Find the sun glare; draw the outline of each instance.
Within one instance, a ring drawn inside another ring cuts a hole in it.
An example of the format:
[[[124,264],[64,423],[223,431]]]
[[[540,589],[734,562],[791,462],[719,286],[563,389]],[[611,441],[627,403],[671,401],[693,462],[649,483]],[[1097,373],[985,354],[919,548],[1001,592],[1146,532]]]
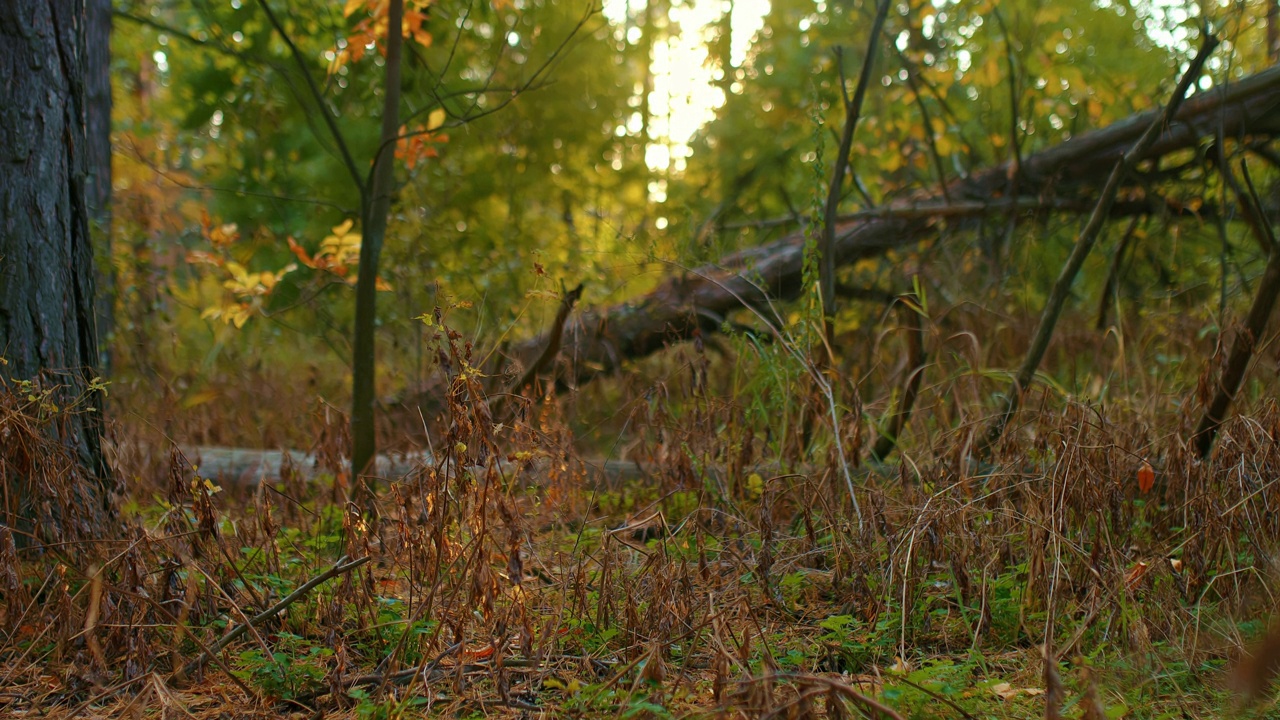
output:
[[[725,99],[721,90],[713,85],[712,68],[708,67],[707,45],[713,24],[731,12],[731,64],[736,67],[744,62],[753,39],[770,8],[769,0],[692,0],[670,9],[669,19],[676,32],[669,38],[655,45],[650,62],[654,83],[648,99],[652,117],[645,157],[647,165],[655,171],[682,171],[689,152],[689,141],[702,125],[711,120]],[[629,17],[635,17],[643,12],[646,0],[607,0],[603,12],[615,24],[624,25]],[[639,40],[639,32],[628,35],[628,42]]]

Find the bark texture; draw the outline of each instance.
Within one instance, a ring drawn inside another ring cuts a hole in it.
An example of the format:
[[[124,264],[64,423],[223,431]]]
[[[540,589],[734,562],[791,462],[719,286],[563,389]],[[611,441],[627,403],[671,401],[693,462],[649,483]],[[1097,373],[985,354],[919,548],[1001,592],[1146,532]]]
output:
[[[111,516],[111,479],[102,452],[101,394],[85,390],[98,361],[94,316],[93,258],[86,201],[85,145],[85,6],[83,0],[5,0],[0,3],[0,177],[0,354],[6,361],[0,380],[15,390],[14,382],[31,381],[34,394],[53,388],[50,398],[61,410],[43,432],[60,442],[73,475],[59,474],[44,453],[10,442],[0,444],[0,459],[6,466],[0,476],[6,495],[3,522],[52,538],[93,536]]]
[[[96,271],[96,318],[100,352],[99,369],[105,373],[110,371],[109,339],[114,329],[114,273],[111,263],[111,211],[112,177],[111,120],[112,104],[110,69],[110,39],[112,27],[112,0],[86,0],[86,72],[85,79],[86,131],[86,193],[94,244],[97,252]]]

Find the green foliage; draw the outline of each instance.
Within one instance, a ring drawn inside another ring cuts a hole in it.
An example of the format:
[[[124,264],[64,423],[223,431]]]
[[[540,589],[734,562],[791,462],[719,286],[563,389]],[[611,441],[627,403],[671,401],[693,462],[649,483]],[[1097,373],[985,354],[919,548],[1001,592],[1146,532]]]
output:
[[[319,687],[326,674],[326,659],[334,654],[329,648],[311,644],[304,638],[288,633],[279,633],[275,639],[275,647],[268,653],[259,648],[248,649],[239,653],[233,666],[233,674],[275,698],[289,699]]]
[[[394,214],[383,262],[381,389],[386,396],[424,385],[432,364],[421,329],[409,320],[436,306],[458,307],[452,321],[484,348],[544,325],[555,305],[546,301],[562,278],[586,280],[592,304],[626,298],[650,288],[669,263],[698,263],[777,235],[731,224],[787,216],[818,230],[806,201],[824,195],[832,160],[823,150],[843,119],[833,46],[844,48],[848,88],[863,62],[876,63],[854,150],[845,211],[877,204],[1046,147],[1159,102],[1199,35],[1198,10],[1164,10],[1122,3],[956,0],[940,4],[918,0],[894,8],[877,58],[861,58],[874,3],[774,2],[744,61],[733,64],[729,15],[710,26],[708,59],[725,102],[677,167],[659,174],[645,165],[646,144],[654,131],[644,91],[647,58],[668,33],[664,5],[632,10],[619,25],[568,2],[433,5],[418,29],[434,42],[413,41],[404,84],[406,131],[428,131],[418,149],[399,153]],[[159,371],[170,378],[171,405],[197,407],[229,394],[212,376],[248,366],[282,369],[305,357],[321,395],[343,398],[352,295],[345,279],[299,259],[316,256],[333,229],[358,215],[354,185],[288,48],[253,1],[215,5],[170,0],[157,4],[124,3],[116,30],[117,185],[116,250],[122,370],[141,379]],[[999,314],[1035,313],[1075,234],[1072,219],[1010,225],[1002,220],[947,228],[961,240],[939,261],[961,271],[941,285],[983,288],[975,299]],[[274,4],[357,162],[371,156],[377,141],[379,52],[350,53],[368,12]],[[1170,251],[1137,241],[1116,296],[1122,301],[1160,294],[1194,314],[1214,336],[1223,313],[1207,310],[1217,295],[1236,296],[1263,259],[1249,246],[1227,259],[1214,229],[1158,220],[1140,233],[1183,233]],[[1234,40],[1214,71],[1220,82],[1260,65],[1257,12],[1203,9]],[[847,283],[898,288],[930,262],[914,252],[856,264],[841,274]],[[1110,386],[1111,369],[1085,359],[1066,390]],[[1082,275],[1080,297],[1096,298],[1110,259],[1099,252]],[[863,308],[840,313],[839,328],[869,331]],[[1196,369],[1179,366],[1156,375],[1187,387]],[[218,257],[221,264],[187,264],[192,250]],[[808,296],[799,312],[783,307],[785,323],[814,310]],[[656,213],[672,222],[664,233],[652,223]],[[156,337],[181,337],[171,348]]]

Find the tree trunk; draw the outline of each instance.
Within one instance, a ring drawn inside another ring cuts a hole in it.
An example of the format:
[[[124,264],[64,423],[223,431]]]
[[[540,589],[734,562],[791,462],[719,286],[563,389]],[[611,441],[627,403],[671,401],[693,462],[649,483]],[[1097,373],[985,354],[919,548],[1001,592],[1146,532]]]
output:
[[[389,0],[388,31],[381,140],[374,158],[367,203],[362,220],[362,241],[359,258],[353,350],[353,407],[351,419],[353,488],[358,491],[363,487],[361,477],[374,461],[377,448],[374,412],[376,381],[376,286],[381,250],[388,224],[394,180],[394,151],[399,129],[399,105],[401,93],[401,58],[403,39],[400,29],[404,10],[404,0]]]
[[[1266,48],[1268,61],[1274,65],[1280,57],[1280,0],[1270,0],[1267,4],[1266,27]]]
[[[86,46],[85,107],[87,134],[85,147],[87,164],[86,193],[94,245],[98,255],[96,263],[96,318],[100,355],[98,368],[104,373],[110,373],[109,339],[114,327],[115,274],[111,261],[111,206],[112,184],[111,115],[112,105],[110,70],[110,39],[112,27],[112,0],[86,0],[87,19],[86,28]]]
[[[14,442],[15,434],[32,426],[6,413],[6,440],[0,443],[0,477],[5,495],[0,521],[46,539],[90,537],[103,530],[112,513],[112,481],[102,450],[101,392],[88,389],[99,359],[95,334],[93,262],[85,188],[85,0],[5,0],[0,3],[0,183],[0,354],[6,362],[0,380],[21,401],[47,391],[53,418],[39,433],[59,448],[52,458],[43,447]]]

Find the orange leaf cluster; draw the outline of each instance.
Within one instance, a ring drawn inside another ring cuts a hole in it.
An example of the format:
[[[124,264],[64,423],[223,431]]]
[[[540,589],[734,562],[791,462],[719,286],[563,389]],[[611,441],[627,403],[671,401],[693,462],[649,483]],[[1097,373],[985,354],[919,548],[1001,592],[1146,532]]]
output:
[[[215,226],[207,211],[202,211],[201,220],[201,228],[203,237],[211,243],[217,249],[228,247],[240,238],[236,223],[226,223]]]
[[[366,15],[358,21],[346,39],[346,45],[337,50],[329,68],[331,74],[350,62],[356,62],[363,58],[367,51],[376,47],[381,52],[385,52],[383,40],[387,36],[389,5],[388,0],[348,0],[344,7],[344,17],[349,17],[363,11]],[[401,26],[402,36],[427,48],[433,43],[433,37],[424,26],[429,18],[428,9],[432,0],[406,0]]]
[[[219,303],[204,310],[201,318],[221,320],[238,328],[243,326],[251,316],[265,307],[266,301],[285,275],[297,269],[299,263],[291,263],[277,271],[252,271],[230,257],[227,248],[240,237],[233,223],[215,224],[205,212],[202,218],[202,233],[213,247],[213,251],[193,250],[186,254],[187,263],[214,266],[225,274],[222,284],[227,292]],[[351,269],[358,264],[362,235],[353,231],[354,221],[348,220],[332,229],[332,234],[324,238],[319,248],[313,256],[292,237],[287,238],[288,246],[300,263],[310,268],[336,276],[349,285],[355,285],[357,280]],[[392,286],[378,277],[374,284],[378,291],[390,291]]]
[[[411,129],[403,125],[400,132],[402,138],[397,142],[395,157],[404,162],[408,169],[412,169],[423,159],[439,157],[436,145],[448,142],[448,135],[438,134],[431,132],[442,126],[446,117],[443,109],[437,109],[430,114],[426,124],[419,124]]]
[[[320,249],[313,255],[308,254],[306,250],[291,237],[287,238],[289,248],[304,266],[334,275],[351,285],[356,284],[356,278],[350,271],[358,262],[362,238],[360,233],[351,231],[354,224],[352,220],[347,220],[332,229],[332,234],[322,240]],[[391,286],[381,278],[376,278],[375,287],[380,291],[391,291]]]
[[[408,169],[413,169],[421,160],[438,157],[439,153],[434,145],[448,141],[446,136],[437,136],[426,133],[404,137],[397,143],[395,157],[403,162]],[[401,134],[406,134],[403,129]]]

